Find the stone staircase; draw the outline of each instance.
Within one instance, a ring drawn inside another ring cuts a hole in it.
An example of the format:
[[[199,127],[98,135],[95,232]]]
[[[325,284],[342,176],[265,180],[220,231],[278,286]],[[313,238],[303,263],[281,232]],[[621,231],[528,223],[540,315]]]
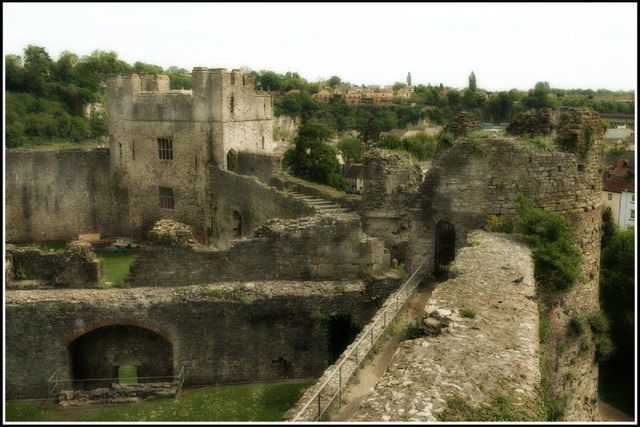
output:
[[[316,210],[318,214],[335,214],[351,212],[351,209],[344,208],[338,205],[331,201],[324,199],[312,196],[306,195],[301,193],[289,191],[288,194],[292,195],[295,199],[303,200],[312,205]]]

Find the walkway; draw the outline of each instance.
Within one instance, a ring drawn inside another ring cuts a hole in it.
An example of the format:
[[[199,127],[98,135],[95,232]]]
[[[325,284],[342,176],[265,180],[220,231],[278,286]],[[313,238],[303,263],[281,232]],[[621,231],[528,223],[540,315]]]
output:
[[[359,372],[357,380],[351,383],[345,390],[343,397],[343,401],[347,403],[341,407],[339,412],[332,414],[331,421],[349,421],[359,408],[361,403],[375,386],[386,370],[396,350],[399,339],[399,332],[408,324],[421,319],[424,308],[431,295],[431,293],[436,286],[436,282],[431,282],[420,286],[417,293],[410,299],[408,307],[403,314],[398,316],[398,323],[396,329],[396,333],[389,338],[375,357],[372,362],[363,367]]]
[[[314,207],[318,213],[323,214],[329,213],[330,214],[350,212],[350,209],[343,208],[331,201],[324,199],[295,192],[290,191],[288,194],[292,195],[293,197],[297,199],[306,201]]]

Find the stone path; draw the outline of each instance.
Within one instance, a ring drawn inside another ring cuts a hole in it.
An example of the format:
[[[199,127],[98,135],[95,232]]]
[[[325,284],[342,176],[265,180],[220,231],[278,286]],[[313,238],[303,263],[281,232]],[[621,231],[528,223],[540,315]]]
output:
[[[612,406],[600,400],[598,403],[600,415],[601,415],[602,421],[608,422],[609,421],[634,421],[634,419],[628,416],[628,415]]]
[[[347,402],[340,410],[331,417],[331,421],[348,421],[356,412],[364,399],[373,389],[386,370],[396,350],[399,338],[397,333],[387,340],[372,362],[364,367],[359,374],[357,384],[355,381],[347,387],[343,395],[343,399]],[[398,316],[398,330],[402,330],[403,326],[416,320],[420,320],[425,306],[436,284],[434,281],[418,288],[417,292],[410,300],[407,308],[403,314]]]
[[[350,210],[342,207],[328,200],[299,193],[290,191],[289,194],[297,199],[306,201],[314,207],[318,213],[323,214],[330,214],[350,212]]]

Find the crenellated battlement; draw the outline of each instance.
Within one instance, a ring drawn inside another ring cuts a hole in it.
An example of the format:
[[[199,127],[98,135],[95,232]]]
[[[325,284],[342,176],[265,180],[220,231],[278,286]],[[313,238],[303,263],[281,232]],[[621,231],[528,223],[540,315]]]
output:
[[[217,68],[195,67],[192,72],[192,90],[170,90],[170,78],[165,75],[139,75],[134,73],[123,75],[116,75],[107,77],[107,100],[110,116],[116,119],[151,121],[217,121],[272,120],[272,107],[271,96],[268,92],[254,90],[255,77],[236,70],[229,71],[225,69]]]

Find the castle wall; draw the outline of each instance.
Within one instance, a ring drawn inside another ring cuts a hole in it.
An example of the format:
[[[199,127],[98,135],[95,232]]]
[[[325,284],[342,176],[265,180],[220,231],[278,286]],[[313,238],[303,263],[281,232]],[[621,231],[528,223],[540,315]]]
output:
[[[455,396],[472,408],[482,408],[489,415],[495,408],[495,398],[502,397],[509,405],[513,416],[520,421],[541,420],[537,399],[540,382],[537,303],[527,298],[535,293],[534,269],[530,250],[514,236],[475,230],[468,236],[473,245],[461,249],[452,268],[452,278],[439,284],[434,290],[424,311],[422,325],[428,336],[406,341],[399,345],[387,370],[350,420],[357,422],[403,422],[470,421],[444,415],[455,408],[448,407],[447,400]],[[463,310],[471,310],[476,314],[473,318],[463,316]]]
[[[359,282],[321,282],[312,284],[291,282],[232,284],[174,289],[132,289],[33,291],[10,291],[6,293],[6,399],[47,397],[47,381],[56,370],[62,380],[72,378],[73,365],[68,345],[89,332],[101,331],[101,327],[124,325],[154,332],[160,342],[171,343],[174,375],[184,366],[186,370],[186,385],[276,380],[286,378],[306,378],[318,375],[326,368],[328,356],[328,324],[320,319],[335,315],[351,315],[355,322],[364,325],[375,309],[372,301],[363,295],[364,285]],[[111,355],[114,351],[112,345],[106,347]],[[126,348],[120,346],[121,356]]]
[[[116,206],[116,200],[126,199],[126,195],[118,195],[111,186],[110,153],[108,149],[79,150],[69,150],[32,152],[17,150],[6,150],[6,171],[5,175],[6,195],[5,203],[6,229],[5,241],[13,243],[19,243],[76,239],[81,233],[104,232],[119,233],[127,215]]]
[[[282,156],[258,152],[241,151],[237,153],[237,163],[235,172],[241,175],[254,176],[258,178],[262,183],[268,184],[271,178],[274,174],[282,169]]]
[[[245,176],[211,167],[210,172],[210,183],[207,188],[209,192],[208,197],[211,207],[211,220],[207,225],[210,238],[216,242],[225,241],[235,238],[233,230],[235,226],[234,212],[240,213],[242,222],[242,236],[253,236],[255,229],[267,220],[273,218],[289,219],[315,215],[315,209],[304,201],[298,200],[284,192],[279,191],[264,184],[251,177]],[[259,155],[253,156],[248,153],[239,152],[240,171],[249,172],[254,164],[253,160],[259,158]],[[256,172],[261,175],[266,176],[267,165],[262,164]]]
[[[142,249],[131,266],[131,276],[126,280],[130,286],[179,286],[239,280],[333,280],[361,278],[377,270],[389,267],[389,256],[378,239],[368,237],[361,232],[359,218],[353,214],[343,214],[335,216],[320,216],[303,218],[295,220],[272,220],[261,226],[253,239],[235,241],[229,249],[209,250],[190,245],[172,246],[153,246]]]

